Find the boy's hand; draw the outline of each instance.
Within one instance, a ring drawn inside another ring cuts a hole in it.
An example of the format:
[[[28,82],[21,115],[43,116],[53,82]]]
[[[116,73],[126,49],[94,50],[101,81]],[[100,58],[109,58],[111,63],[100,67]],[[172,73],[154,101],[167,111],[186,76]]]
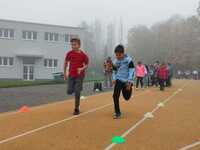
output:
[[[83,67],[77,69],[78,74],[79,74],[83,71],[88,67],[86,64],[83,64]]]
[[[67,80],[68,76],[68,73],[66,71],[64,74],[64,80]]]
[[[77,70],[79,75],[84,69],[85,68],[83,68],[78,68]]]
[[[113,80],[112,83],[113,87],[116,83],[116,80]]]

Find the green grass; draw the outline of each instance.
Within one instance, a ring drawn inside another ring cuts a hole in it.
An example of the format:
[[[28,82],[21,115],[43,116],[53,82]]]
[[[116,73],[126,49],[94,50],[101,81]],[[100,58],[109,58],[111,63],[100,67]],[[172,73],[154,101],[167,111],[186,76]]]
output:
[[[6,88],[19,87],[32,86],[43,85],[58,84],[62,84],[66,83],[66,81],[60,80],[39,80],[31,81],[15,80],[0,80],[0,88]],[[88,82],[103,81],[103,79],[96,79],[90,78],[86,78],[84,81],[84,82]]]

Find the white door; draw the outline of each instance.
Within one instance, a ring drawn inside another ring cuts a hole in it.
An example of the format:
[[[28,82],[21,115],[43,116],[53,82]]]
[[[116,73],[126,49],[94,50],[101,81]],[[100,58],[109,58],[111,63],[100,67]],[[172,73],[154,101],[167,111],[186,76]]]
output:
[[[26,80],[34,80],[34,66],[32,65],[24,65],[23,70],[23,79]]]

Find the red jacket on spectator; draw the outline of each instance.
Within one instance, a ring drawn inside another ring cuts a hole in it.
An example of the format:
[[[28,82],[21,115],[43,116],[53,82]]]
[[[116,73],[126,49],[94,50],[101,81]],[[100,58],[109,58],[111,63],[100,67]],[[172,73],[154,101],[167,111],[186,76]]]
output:
[[[168,76],[168,71],[166,65],[162,65],[158,68],[157,73],[157,75],[159,79],[161,79],[166,80]]]

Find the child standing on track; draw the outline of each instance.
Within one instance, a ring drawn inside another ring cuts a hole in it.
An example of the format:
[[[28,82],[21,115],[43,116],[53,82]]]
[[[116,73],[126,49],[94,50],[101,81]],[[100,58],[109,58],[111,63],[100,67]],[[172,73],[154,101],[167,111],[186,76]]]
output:
[[[167,64],[168,76],[166,82],[166,87],[171,87],[172,85],[173,69],[173,65],[170,63]]]
[[[166,67],[165,63],[162,63],[159,67],[157,71],[157,75],[159,82],[161,92],[162,91],[164,91],[165,85],[164,84],[167,79],[168,75],[167,66]]]
[[[121,91],[125,100],[129,100],[132,94],[132,85],[134,73],[134,65],[133,61],[131,57],[124,53],[124,49],[123,45],[118,45],[115,49],[115,53],[116,59],[113,63],[113,79],[114,91],[113,96],[114,106],[115,112],[114,119],[118,119],[121,117],[121,113],[119,103],[119,99]]]
[[[112,68],[113,70],[112,66],[113,66],[111,57],[108,57],[104,62],[104,71],[105,79],[104,88],[111,88],[112,86]]]
[[[144,65],[143,65],[141,61],[139,61],[136,67],[136,81],[137,79],[136,84],[136,88],[137,90],[140,82],[140,84],[142,89],[144,85],[143,80],[146,73],[146,69]]]
[[[74,115],[79,115],[80,113],[79,107],[80,105],[80,97],[82,89],[84,76],[85,76],[85,71],[88,65],[88,57],[85,52],[84,52],[80,49],[81,43],[80,39],[76,38],[74,38],[70,40],[72,50],[71,50],[67,53],[65,57],[64,68],[64,78],[65,80],[68,79],[68,87],[67,94],[71,94],[75,93],[75,104]]]
[[[157,88],[159,81],[157,80],[159,80],[157,76],[157,72],[160,65],[160,62],[158,61],[156,61],[153,66],[154,66],[154,73],[153,86],[155,85]]]

